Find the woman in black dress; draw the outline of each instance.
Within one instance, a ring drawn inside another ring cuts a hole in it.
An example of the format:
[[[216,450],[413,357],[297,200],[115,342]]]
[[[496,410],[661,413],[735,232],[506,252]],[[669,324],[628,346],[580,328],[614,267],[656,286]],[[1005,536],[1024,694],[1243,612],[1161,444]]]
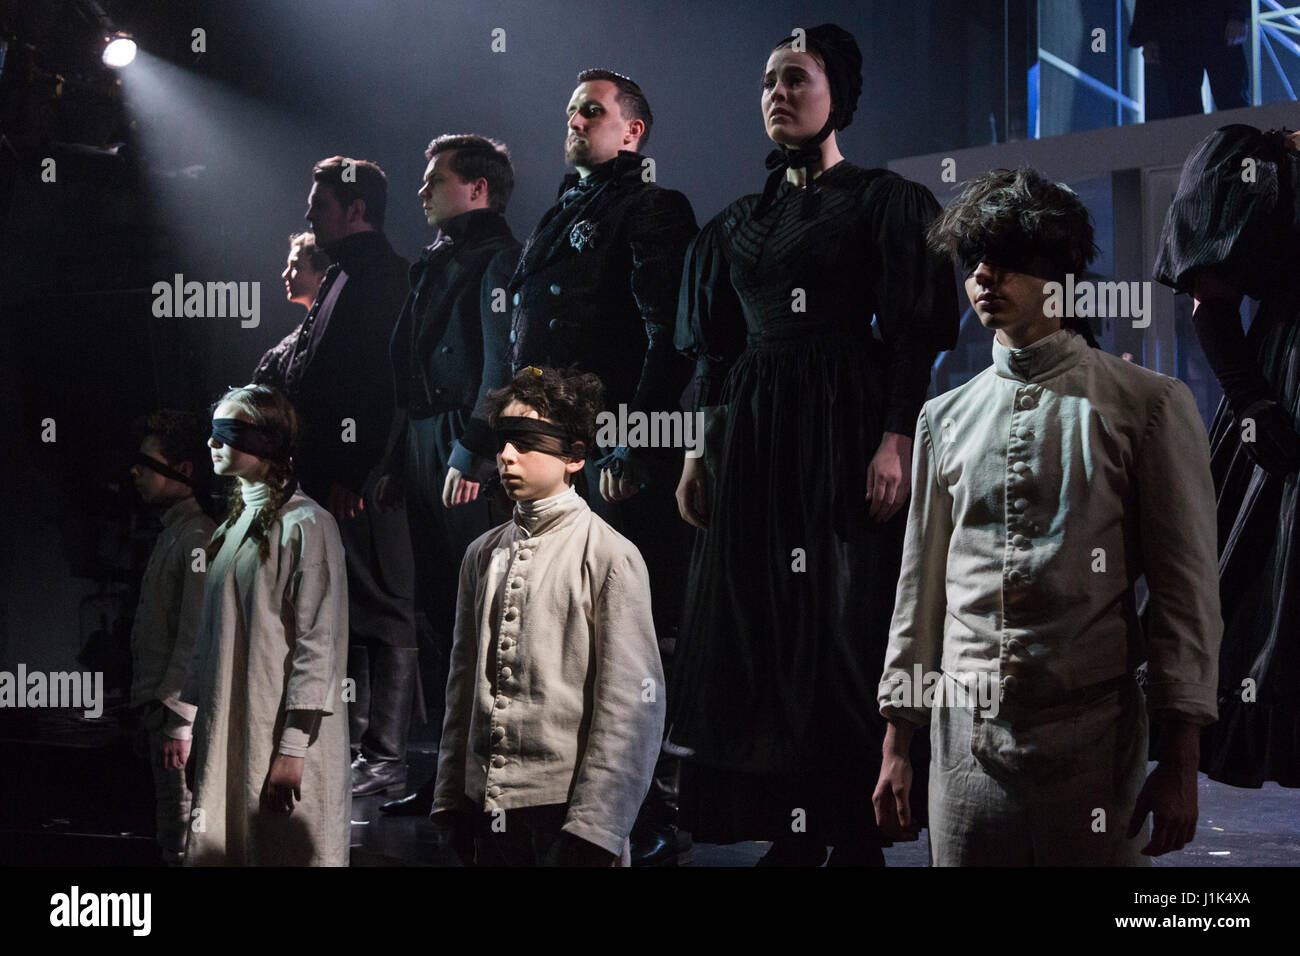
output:
[[[1212,466],[1218,501],[1220,589],[1224,631],[1219,667],[1219,720],[1202,734],[1201,769],[1213,779],[1236,786],[1259,787],[1268,779],[1289,787],[1300,787],[1300,434],[1300,256],[1300,134],[1235,125],[1216,130],[1190,153],[1165,224],[1154,278],[1196,299],[1193,319],[1199,339],[1224,394],[1211,427]],[[1240,307],[1243,294],[1260,302],[1248,334],[1243,334]]]
[[[870,800],[884,727],[875,702],[898,575],[910,482],[911,438],[936,354],[956,341],[957,313],[953,267],[927,249],[923,231],[940,209],[928,189],[883,170],[864,170],[842,159],[834,134],[850,122],[861,88],[861,56],[851,34],[825,24],[778,44],[765,66],[761,104],[768,134],[777,144],[766,189],[734,202],[704,228],[687,254],[676,344],[697,362],[697,407],[707,410],[706,459],[688,459],[677,494],[683,517],[700,529],[670,692],[668,750],[683,756],[681,825],[701,841],[774,840],[765,864],[819,865],[833,844],[832,863],[883,863]]]

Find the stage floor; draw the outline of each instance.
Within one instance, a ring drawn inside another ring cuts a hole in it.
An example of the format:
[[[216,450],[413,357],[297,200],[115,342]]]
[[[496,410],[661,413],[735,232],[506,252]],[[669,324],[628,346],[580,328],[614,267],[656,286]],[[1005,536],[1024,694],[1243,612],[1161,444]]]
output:
[[[128,734],[114,721],[85,722],[66,712],[0,713],[0,760],[6,768],[6,783],[0,790],[0,865],[140,866],[158,863],[152,836],[152,787],[147,768]],[[1153,860],[1156,866],[1232,867],[1237,866],[1300,866],[1300,789],[1285,789],[1271,783],[1259,790],[1240,789],[1213,782],[1202,775],[1199,780],[1200,819],[1196,840],[1184,850]],[[454,855],[439,846],[434,828],[423,818],[392,818],[378,809],[392,794],[354,800],[351,861],[354,866],[458,866]],[[701,867],[750,866],[766,851],[766,843],[722,845],[695,844],[689,865]],[[436,754],[430,741],[411,743],[409,784],[412,790],[433,773]],[[889,866],[922,867],[928,864],[927,836],[916,843],[900,844],[884,851]]]
[[[1300,790],[1282,788],[1272,782],[1259,790],[1235,788],[1209,780],[1203,774],[1199,776],[1198,804],[1200,813],[1196,841],[1182,850],[1153,860],[1153,865],[1183,867],[1300,866]],[[378,809],[390,796],[358,798],[354,800],[352,839],[352,865],[357,866],[416,865],[427,866],[458,866],[453,854],[438,847],[433,827],[422,818],[390,818]],[[751,842],[726,845],[694,844],[689,865],[701,867],[752,866],[767,849],[768,844]],[[887,866],[923,867],[928,865],[928,832],[917,843],[897,845],[885,850]],[[433,766],[434,753],[424,750],[410,753],[412,789],[419,784]]]

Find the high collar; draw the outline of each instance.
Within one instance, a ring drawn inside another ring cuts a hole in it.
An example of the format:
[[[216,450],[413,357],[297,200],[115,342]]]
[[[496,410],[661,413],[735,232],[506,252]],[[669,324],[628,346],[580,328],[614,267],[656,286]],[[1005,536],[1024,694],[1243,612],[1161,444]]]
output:
[[[240,493],[247,510],[254,510],[259,509],[269,501],[271,496],[269,485],[263,481],[248,485],[240,484]]]
[[[506,228],[504,216],[501,212],[490,209],[473,209],[446,220],[439,225],[439,233],[434,245],[447,241],[459,243],[483,234],[495,234]]]
[[[561,519],[570,514],[588,509],[587,503],[576,491],[573,487],[569,486],[565,491],[551,497],[530,502],[516,502],[512,519],[525,537],[535,537],[554,527]]]
[[[620,150],[615,157],[593,167],[587,177],[583,179],[576,171],[564,177],[560,191],[562,193],[576,186],[584,189],[593,187],[611,179],[627,174],[631,170],[639,170],[643,161],[641,154],[633,151]]]
[[[383,232],[376,230],[368,230],[351,234],[330,245],[326,251],[330,254],[345,272],[356,272],[358,267],[364,268],[364,264],[386,254],[392,254],[392,248]]]
[[[1057,376],[1080,362],[1091,348],[1080,335],[1068,329],[1063,328],[1021,349],[1013,349],[999,343],[995,337],[993,343],[993,361],[996,374],[1001,377],[1020,382],[1039,382]]]
[[[192,495],[172,505],[163,513],[161,520],[162,524],[165,528],[196,515],[202,509],[197,501]]]

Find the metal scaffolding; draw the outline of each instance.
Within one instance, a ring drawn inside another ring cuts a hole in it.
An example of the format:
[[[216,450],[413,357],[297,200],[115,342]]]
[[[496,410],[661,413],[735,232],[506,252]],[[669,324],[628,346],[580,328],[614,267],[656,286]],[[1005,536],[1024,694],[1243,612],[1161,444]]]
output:
[[[1250,50],[1251,105],[1257,106],[1262,104],[1261,85],[1261,46],[1268,56],[1289,98],[1296,101],[1297,96],[1274,48],[1274,42],[1295,56],[1300,57],[1300,46],[1287,35],[1300,35],[1300,21],[1296,15],[1300,10],[1300,6],[1285,7],[1276,0],[1253,0],[1251,7],[1251,19],[1249,37],[1251,45]]]

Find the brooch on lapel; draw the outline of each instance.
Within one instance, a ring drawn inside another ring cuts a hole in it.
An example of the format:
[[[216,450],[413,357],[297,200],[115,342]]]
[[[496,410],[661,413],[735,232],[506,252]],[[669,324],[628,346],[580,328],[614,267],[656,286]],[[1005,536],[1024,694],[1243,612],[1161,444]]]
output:
[[[589,246],[593,246],[597,228],[596,223],[590,220],[582,220],[576,224],[571,231],[569,238],[571,246],[580,252]]]

